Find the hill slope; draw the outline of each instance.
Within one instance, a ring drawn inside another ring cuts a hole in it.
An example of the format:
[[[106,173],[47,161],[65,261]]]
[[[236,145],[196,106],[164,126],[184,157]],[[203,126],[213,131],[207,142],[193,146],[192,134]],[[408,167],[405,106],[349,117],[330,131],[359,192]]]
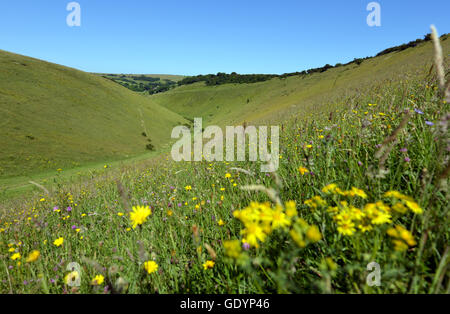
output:
[[[145,127],[149,138],[157,149],[169,139],[172,127],[185,122],[182,117],[153,103],[148,99],[123,87],[99,76],[0,50],[0,153],[0,178],[41,172],[45,170],[71,167],[88,162],[118,159],[144,153],[149,140],[142,135]]]
[[[391,79],[399,73],[412,72],[427,66],[427,71],[433,62],[433,48],[431,42],[426,42],[400,52],[395,52],[364,60],[361,65],[354,64],[333,68],[325,72],[302,76],[293,76],[285,79],[275,78],[265,82],[249,84],[228,84],[216,86],[206,86],[203,82],[182,86],[165,93],[150,96],[155,102],[187,118],[203,117],[204,121],[220,125],[246,121],[256,122],[282,120],[298,112],[315,112],[319,109],[318,105],[325,102],[330,103],[338,96],[354,94],[371,85],[376,81]],[[447,35],[441,38],[444,54],[447,55],[450,47],[450,41]]]

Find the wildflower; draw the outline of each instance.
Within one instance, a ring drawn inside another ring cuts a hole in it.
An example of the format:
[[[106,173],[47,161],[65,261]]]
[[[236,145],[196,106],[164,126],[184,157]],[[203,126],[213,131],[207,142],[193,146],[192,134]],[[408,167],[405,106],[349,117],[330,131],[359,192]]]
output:
[[[306,241],[304,241],[302,234],[294,229],[292,229],[289,233],[291,237],[297,245],[301,248],[305,248],[306,246]]]
[[[423,113],[425,112],[420,111],[422,110],[416,109],[415,108],[415,112],[421,115],[425,114]]]
[[[225,225],[225,223],[221,218],[218,222],[218,225],[221,226]]]
[[[130,214],[130,218],[133,223],[133,229],[135,229],[138,225],[142,225],[147,219],[147,217],[151,215],[151,211],[149,207],[147,206],[133,206],[132,211]]]
[[[290,220],[286,218],[286,214],[283,211],[281,207],[277,207],[273,213],[272,216],[272,228],[274,229],[283,228],[288,226],[291,224]]]
[[[209,260],[207,261],[203,264],[204,270],[211,269],[214,267],[215,263],[215,262]]]
[[[307,168],[303,167],[299,167],[298,170],[301,174],[302,175],[304,175],[310,172],[309,171]]]
[[[40,256],[40,252],[37,250],[35,250],[31,252],[26,260],[27,263],[29,263],[37,261]]]
[[[104,281],[104,276],[102,275],[96,275],[93,279],[91,283],[93,285],[101,285]]]
[[[147,261],[144,263],[144,267],[148,274],[152,274],[154,272],[158,270],[158,264],[156,262],[152,261]]]
[[[373,230],[373,227],[369,224],[359,224],[358,227],[361,231],[363,233],[369,232]]]
[[[65,284],[70,285],[70,283],[78,281],[80,278],[80,274],[76,271],[72,271],[65,276],[64,280]]]
[[[351,192],[355,195],[360,197],[364,199],[367,199],[367,195],[363,190],[353,187],[352,188]]]
[[[296,202],[294,201],[287,201],[285,205],[286,211],[286,215],[289,217],[293,217],[298,215],[298,213],[296,207]]]
[[[173,211],[172,210],[168,210],[167,213],[167,214],[170,218],[173,214]]]
[[[15,252],[16,249],[13,247],[12,247],[7,251],[11,253],[14,252]]]
[[[317,226],[314,225],[310,227],[306,233],[306,237],[312,242],[314,243],[320,241],[322,238],[322,236]]]
[[[425,121],[426,124],[430,126],[433,126],[434,124],[434,123],[429,121]]]
[[[262,242],[264,242],[266,238],[266,234],[264,233],[262,228],[256,223],[249,223],[244,230],[240,232],[245,236],[246,242],[252,246],[257,247],[259,247],[258,240]]]
[[[394,243],[394,249],[397,251],[405,251],[409,246],[411,247],[416,245],[417,244],[412,234],[407,230],[401,226],[398,225],[394,227],[396,228],[391,228],[387,230],[387,234],[395,240],[391,241]]]
[[[349,221],[340,221],[338,224],[338,229],[337,227],[338,232],[345,236],[352,236],[356,230],[354,229],[355,225],[353,222]]]
[[[116,215],[118,215],[120,217],[124,216],[124,213],[120,212]]]
[[[246,242],[245,241],[242,245],[242,248],[246,251],[248,251],[250,248],[250,244]]]
[[[11,260],[15,261],[16,260],[21,259],[21,255],[20,253],[16,253],[11,256]]]
[[[191,191],[192,189],[193,188],[189,185],[185,187],[186,192],[187,191]]]
[[[225,178],[231,178],[231,174],[229,173],[228,172],[225,176]]]
[[[59,247],[64,243],[64,239],[65,238],[61,237],[57,239],[52,243],[56,246]]]
[[[410,210],[416,214],[422,214],[423,212],[422,208],[415,202],[410,201],[406,201],[406,205]]]
[[[332,184],[325,186],[322,190],[323,193],[329,194],[334,193],[335,189],[336,191],[337,185],[335,184]]]

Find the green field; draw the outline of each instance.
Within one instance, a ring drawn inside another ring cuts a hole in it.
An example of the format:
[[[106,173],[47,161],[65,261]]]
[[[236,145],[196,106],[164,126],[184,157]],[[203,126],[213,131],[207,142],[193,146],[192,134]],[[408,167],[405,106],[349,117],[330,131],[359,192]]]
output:
[[[146,148],[149,138],[156,149],[161,149],[170,137],[171,129],[175,126],[186,122],[182,117],[153,103],[148,99],[106,79],[73,69],[2,51],[0,51],[0,113],[2,117],[0,121],[0,174],[1,190],[5,190],[10,186],[9,182],[18,181],[17,177],[25,177],[19,183],[27,182],[41,173],[56,174],[58,169],[67,170],[90,164],[109,162],[138,156],[149,152]],[[143,131],[147,133],[147,137],[142,136]]]
[[[7,293],[415,293],[450,293],[450,231],[448,181],[449,106],[438,86],[432,42],[412,48],[315,74],[250,84],[228,84],[209,88],[202,83],[178,87],[165,93],[143,96],[101,77],[4,52],[0,52],[0,109],[10,118],[0,124],[1,144],[2,184],[23,191],[23,184],[32,179],[43,187],[33,187],[34,195],[24,194],[19,198],[6,193],[0,209],[0,292]],[[271,175],[259,172],[260,162],[174,162],[166,152],[170,145],[170,133],[173,126],[187,123],[195,117],[203,117],[205,125],[280,124],[280,168]],[[367,265],[374,262],[381,266],[381,286],[367,285]],[[139,108],[143,114],[148,134],[158,150],[146,153]],[[450,42],[447,35],[440,39],[445,57],[450,53]],[[80,286],[72,285],[80,277]],[[74,262],[81,267],[67,267]]]

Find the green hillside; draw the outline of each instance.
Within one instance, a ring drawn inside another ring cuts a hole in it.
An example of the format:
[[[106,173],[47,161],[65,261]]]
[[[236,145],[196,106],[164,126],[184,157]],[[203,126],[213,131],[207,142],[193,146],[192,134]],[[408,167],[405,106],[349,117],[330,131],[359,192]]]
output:
[[[390,79],[400,73],[413,72],[426,66],[430,67],[432,63],[433,49],[431,41],[420,44],[416,47],[364,60],[360,65],[354,63],[344,66],[332,68],[325,72],[312,74],[304,76],[294,76],[282,79],[278,78],[263,82],[250,84],[228,84],[216,86],[206,86],[203,82],[182,86],[165,93],[149,96],[157,103],[187,118],[201,117],[208,122],[223,125],[253,121],[254,122],[283,120],[287,117],[299,112],[307,113],[318,110],[317,104],[329,103],[339,96],[346,95],[350,96],[365,88],[370,86],[376,81]],[[441,37],[444,52],[449,50],[450,46],[449,35]]]
[[[0,178],[28,175],[48,171],[71,168],[88,163],[122,159],[150,152],[146,147],[150,140],[155,149],[160,148],[170,137],[172,127],[185,122],[183,118],[153,103],[148,99],[113,82],[93,74],[88,73],[0,50]],[[145,129],[148,137],[143,135]]]

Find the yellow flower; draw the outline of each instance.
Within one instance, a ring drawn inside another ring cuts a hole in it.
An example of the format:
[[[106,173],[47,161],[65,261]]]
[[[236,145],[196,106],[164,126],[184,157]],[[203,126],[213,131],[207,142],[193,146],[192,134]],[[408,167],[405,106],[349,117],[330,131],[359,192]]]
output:
[[[193,188],[189,185],[185,187],[186,192],[187,191],[191,191],[192,189]]]
[[[283,209],[279,206],[273,211],[272,216],[272,228],[274,229],[283,228],[289,226],[291,223],[289,219],[288,219],[286,215],[283,211]]]
[[[104,276],[102,275],[96,275],[93,279],[91,283],[93,285],[101,285],[104,281]]]
[[[294,217],[298,215],[298,212],[296,208],[296,202],[294,201],[287,201],[285,205],[286,211],[286,215],[289,217]]]
[[[335,189],[336,191],[337,185],[335,184],[331,184],[326,186],[322,189],[322,193],[323,192],[327,194],[334,193]]]
[[[355,230],[354,226],[355,227],[354,223],[350,221],[340,221],[338,225],[338,232],[346,236],[352,236],[356,230]]]
[[[59,247],[64,243],[64,241],[63,237],[61,237],[57,239],[52,243],[56,246]]]
[[[168,210],[167,213],[167,214],[170,218],[173,214],[173,211],[172,210]]]
[[[231,174],[229,173],[228,172],[225,176],[225,178],[231,178]]]
[[[120,217],[124,216],[124,213],[119,212],[117,215]]]
[[[364,199],[367,199],[367,195],[363,190],[353,187],[352,188],[351,192],[355,194],[354,195],[358,196]]]
[[[322,236],[317,226],[313,225],[308,229],[306,233],[306,237],[312,242],[314,243],[320,241],[322,238]]]
[[[309,173],[309,170],[307,168],[303,167],[299,167],[298,170],[301,174],[302,175],[306,175],[304,174]]]
[[[225,223],[221,218],[218,222],[218,225],[221,226],[225,225]]]
[[[144,263],[144,267],[148,274],[151,274],[157,271],[158,269],[158,264],[156,262],[152,261],[147,261]]]
[[[413,212],[417,214],[422,214],[423,212],[422,208],[415,202],[410,201],[406,201],[406,204],[409,209]]]
[[[133,229],[135,229],[138,225],[142,225],[147,219],[147,217],[151,215],[151,211],[149,207],[147,206],[133,206],[132,211],[130,214],[130,218],[133,224]]]
[[[16,260],[21,259],[21,255],[20,253],[16,253],[11,256],[11,260],[15,261]]]
[[[245,229],[240,232],[245,236],[246,240],[246,242],[252,246],[257,247],[259,247],[258,240],[262,242],[264,242],[266,238],[266,234],[264,233],[262,228],[256,223],[251,223],[247,224]]]
[[[215,263],[215,262],[209,260],[207,261],[203,264],[204,270],[211,269],[214,267]]]
[[[76,271],[74,271],[67,274],[64,279],[65,284],[69,285],[69,283],[74,282],[80,279],[80,274]]]
[[[40,252],[37,250],[35,250],[31,252],[26,260],[27,263],[28,261],[28,263],[37,261],[40,256]]]
[[[301,234],[302,233],[297,232],[296,230],[292,229],[289,234],[290,234],[295,243],[301,248],[302,248],[306,247],[306,243],[303,238]]]
[[[10,253],[15,252],[15,248],[13,247],[12,247],[8,250]]]

